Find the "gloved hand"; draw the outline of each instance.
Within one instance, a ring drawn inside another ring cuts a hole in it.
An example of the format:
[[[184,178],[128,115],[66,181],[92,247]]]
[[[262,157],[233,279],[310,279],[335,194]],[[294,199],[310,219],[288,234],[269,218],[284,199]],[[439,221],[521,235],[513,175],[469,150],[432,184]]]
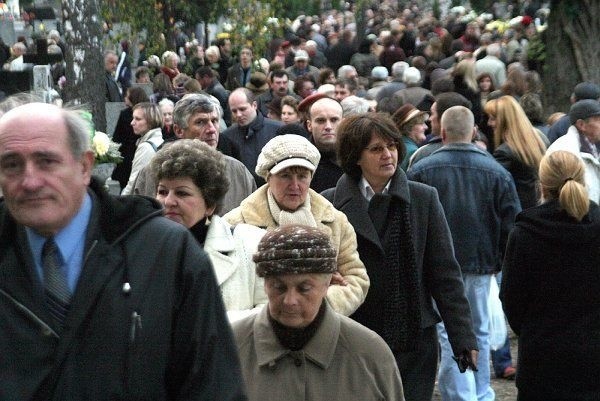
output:
[[[464,373],[467,369],[467,368],[471,368],[472,371],[477,371],[477,367],[478,351],[476,350],[465,350],[457,356],[451,357],[457,362],[460,373]]]

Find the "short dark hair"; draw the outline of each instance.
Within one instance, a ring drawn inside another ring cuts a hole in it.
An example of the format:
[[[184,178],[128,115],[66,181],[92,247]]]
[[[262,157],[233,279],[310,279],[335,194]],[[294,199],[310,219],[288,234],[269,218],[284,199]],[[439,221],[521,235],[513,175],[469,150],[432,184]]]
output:
[[[202,66],[195,70],[195,77],[197,78],[201,78],[209,76],[210,78],[214,77],[214,73],[211,67],[207,66]]]
[[[358,88],[358,84],[357,80],[353,79],[344,78],[336,80],[335,85],[336,86],[342,86],[347,88],[351,93],[355,93],[356,92]]]
[[[278,78],[287,77],[289,80],[289,74],[283,69],[278,69],[280,70],[275,70],[271,72],[271,80],[273,80],[274,78]]]
[[[145,90],[141,87],[132,86],[127,89],[127,96],[129,100],[133,107],[134,106],[139,103],[147,102],[151,101],[150,100]]]
[[[472,103],[462,95],[456,92],[446,92],[438,95],[435,99],[437,114],[441,121],[441,117],[445,111],[451,107],[458,106],[463,106],[471,110],[472,108]]]
[[[151,168],[156,178],[157,183],[162,179],[190,178],[200,191],[206,203],[209,208],[219,205],[229,188],[229,182],[226,164],[222,154],[208,145],[197,139],[180,139],[165,147],[156,153],[151,162]]]
[[[399,132],[395,124],[389,115],[385,113],[368,113],[360,115],[355,115],[344,118],[338,127],[337,132],[337,142],[336,151],[338,160],[343,171],[355,180],[361,179],[362,171],[358,163],[363,151],[368,145],[373,135],[376,134],[381,136],[386,139],[396,142],[398,150],[398,160],[399,162],[405,157],[406,151]]]

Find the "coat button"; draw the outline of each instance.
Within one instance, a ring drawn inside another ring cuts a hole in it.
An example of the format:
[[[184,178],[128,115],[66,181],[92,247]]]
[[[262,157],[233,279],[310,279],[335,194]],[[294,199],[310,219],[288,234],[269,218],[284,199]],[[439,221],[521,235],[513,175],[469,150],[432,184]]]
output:
[[[294,362],[297,367],[300,367],[302,364],[302,359],[298,358],[297,359],[296,357]]]
[[[52,336],[52,330],[48,327],[43,327],[41,332],[43,336],[48,337]]]

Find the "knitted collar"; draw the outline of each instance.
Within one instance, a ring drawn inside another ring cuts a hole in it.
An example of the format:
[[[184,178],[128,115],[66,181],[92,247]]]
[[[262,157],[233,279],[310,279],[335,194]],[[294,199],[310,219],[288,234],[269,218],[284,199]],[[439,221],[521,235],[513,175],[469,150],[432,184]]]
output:
[[[267,308],[268,318],[274,333],[280,344],[284,347],[293,351],[297,351],[301,349],[311,340],[322,323],[326,308],[325,302],[323,301],[315,318],[308,326],[301,328],[293,328],[285,326],[272,318]]]
[[[306,225],[312,227],[317,227],[316,221],[311,211],[310,196],[309,192],[306,194],[306,198],[304,204],[293,212],[290,212],[282,210],[277,203],[269,187],[267,193],[268,205],[271,214],[276,223],[280,226],[284,225],[295,224]]]

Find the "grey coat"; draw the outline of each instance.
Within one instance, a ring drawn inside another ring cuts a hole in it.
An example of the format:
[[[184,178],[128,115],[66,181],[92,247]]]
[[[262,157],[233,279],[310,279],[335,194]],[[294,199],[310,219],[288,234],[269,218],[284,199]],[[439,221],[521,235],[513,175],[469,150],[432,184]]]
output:
[[[312,339],[299,351],[292,351],[281,346],[272,329],[269,321],[266,307],[258,314],[244,319],[233,324],[234,335],[238,346],[244,376],[250,401],[302,401],[306,400],[317,401],[324,400],[399,401],[404,400],[403,390],[399,372],[393,355],[381,337],[374,332],[350,319],[335,312],[327,305],[324,318]]]

